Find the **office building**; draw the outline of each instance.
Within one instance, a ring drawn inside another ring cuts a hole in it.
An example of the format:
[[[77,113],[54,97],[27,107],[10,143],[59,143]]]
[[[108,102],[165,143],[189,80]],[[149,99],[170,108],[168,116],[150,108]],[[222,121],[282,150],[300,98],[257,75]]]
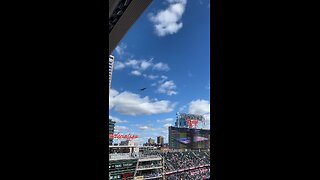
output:
[[[157,143],[162,146],[164,143],[164,137],[162,136],[158,136],[157,139]]]
[[[149,138],[148,140],[148,144],[155,144],[155,139]]]
[[[109,134],[114,134],[115,125],[115,121],[112,121],[110,118],[109,121]],[[112,145],[113,141],[113,138],[109,138],[109,145]]]

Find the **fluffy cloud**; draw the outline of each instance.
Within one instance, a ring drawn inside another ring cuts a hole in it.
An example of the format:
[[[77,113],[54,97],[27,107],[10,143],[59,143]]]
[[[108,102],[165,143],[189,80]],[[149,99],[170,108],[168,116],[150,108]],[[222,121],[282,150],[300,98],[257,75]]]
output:
[[[185,0],[166,0],[170,3],[168,7],[169,8],[160,11],[156,14],[149,14],[150,21],[154,23],[154,27],[155,31],[158,36],[163,36],[176,33],[183,27],[183,23],[181,21],[182,16],[185,10],[186,5],[187,1]]]
[[[137,60],[133,60],[131,59],[127,61],[124,63],[126,66],[129,66],[135,69],[139,69],[139,65],[137,65],[141,63]]]
[[[111,119],[117,123],[117,124],[128,123],[128,121],[126,120],[120,120],[119,118],[115,117],[109,115],[109,119]]]
[[[141,72],[137,70],[135,70],[131,72],[132,75],[139,76],[141,75]]]
[[[210,112],[210,102],[206,100],[203,100],[199,99],[197,100],[191,101],[189,105],[189,113],[196,114],[205,114]]]
[[[121,56],[125,53],[124,51],[127,47],[128,46],[124,43],[122,43],[116,47],[115,50],[118,55]]]
[[[150,68],[154,69],[152,70],[165,71],[169,71],[170,69],[167,63],[159,62],[155,64],[151,61],[154,59],[147,60],[141,59],[143,60],[130,59],[126,61],[125,62],[115,61],[115,65],[114,69],[116,70],[120,70],[126,68],[131,68],[140,72],[144,71]]]
[[[161,76],[161,80],[158,81],[159,84],[164,82],[164,81],[168,79],[168,77],[163,75]]]
[[[140,126],[137,128],[142,131],[156,131],[157,129],[150,126],[144,125]]]
[[[114,64],[114,68],[115,70],[119,70],[125,68],[126,67],[124,63],[117,61],[115,61]]]
[[[164,123],[171,122],[175,119],[171,118],[165,118],[167,119],[157,120],[158,123]]]
[[[109,110],[113,109],[118,112],[123,114],[135,116],[138,115],[147,115],[163,113],[171,112],[175,109],[176,103],[173,103],[167,100],[163,100],[159,101],[155,100],[150,100],[148,96],[144,97],[140,97],[140,95],[125,91],[121,93],[113,89],[111,89],[109,97]]]
[[[210,129],[210,102],[206,100],[203,100],[200,99],[192,101],[189,104],[189,113],[194,114],[200,114],[204,116],[205,120],[205,126],[202,128]]]
[[[148,130],[150,128],[147,126],[140,126],[139,129],[145,131],[143,130]]]
[[[160,62],[156,64],[153,66],[153,69],[161,71],[169,71],[170,69],[168,65],[164,63]]]
[[[151,75],[143,74],[144,77],[149,79],[152,80],[159,78],[159,76],[150,74]]]
[[[179,108],[179,112],[181,112],[188,106],[185,105]]]
[[[152,62],[150,61],[141,61],[140,68],[141,70],[145,70],[152,65]]]
[[[117,133],[124,133],[129,130],[129,128],[125,126],[121,126],[117,125],[116,124],[114,132]]]
[[[167,128],[168,127],[173,125],[171,123],[167,123],[166,125],[165,123],[163,127]]]
[[[164,93],[170,96],[172,95],[176,95],[178,92],[175,91],[176,87],[175,83],[171,80],[170,81],[166,81],[161,84],[160,85],[157,90],[160,93]]]

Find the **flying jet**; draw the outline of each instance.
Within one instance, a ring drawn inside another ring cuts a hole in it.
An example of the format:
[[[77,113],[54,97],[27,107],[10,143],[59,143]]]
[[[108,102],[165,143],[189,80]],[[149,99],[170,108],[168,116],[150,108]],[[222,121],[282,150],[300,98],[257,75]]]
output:
[[[143,91],[147,88],[143,88],[141,89],[139,90],[142,91]]]

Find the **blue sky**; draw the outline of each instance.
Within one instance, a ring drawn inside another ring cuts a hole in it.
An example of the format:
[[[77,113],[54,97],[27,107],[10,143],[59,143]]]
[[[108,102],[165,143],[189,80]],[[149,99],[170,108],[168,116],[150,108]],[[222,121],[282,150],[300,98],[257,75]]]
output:
[[[140,144],[146,142],[149,137],[156,139],[159,135],[164,136],[166,142],[168,142],[168,126],[174,125],[176,112],[181,112],[203,114],[206,118],[206,123],[199,126],[202,128],[209,128],[210,124],[210,0],[166,0],[160,1],[154,0],[129,30],[112,53],[115,57],[115,66],[113,71],[112,86],[109,97],[109,113],[111,118],[116,121],[116,131],[125,134],[129,133],[141,136],[136,141]],[[140,92],[141,88],[148,88]]]

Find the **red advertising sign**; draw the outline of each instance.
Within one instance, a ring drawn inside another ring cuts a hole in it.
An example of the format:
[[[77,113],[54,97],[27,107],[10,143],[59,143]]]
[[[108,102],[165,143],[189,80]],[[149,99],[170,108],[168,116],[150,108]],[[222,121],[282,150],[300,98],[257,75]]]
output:
[[[129,173],[131,172],[122,174],[122,178],[125,179],[129,177],[132,177],[133,175],[133,173]]]
[[[187,119],[187,121],[189,128],[193,128],[193,127],[197,126],[198,122],[198,120],[196,119]]]
[[[129,134],[128,135],[122,134],[109,134],[109,138],[120,139],[134,139],[139,137],[137,135],[133,135]]]

